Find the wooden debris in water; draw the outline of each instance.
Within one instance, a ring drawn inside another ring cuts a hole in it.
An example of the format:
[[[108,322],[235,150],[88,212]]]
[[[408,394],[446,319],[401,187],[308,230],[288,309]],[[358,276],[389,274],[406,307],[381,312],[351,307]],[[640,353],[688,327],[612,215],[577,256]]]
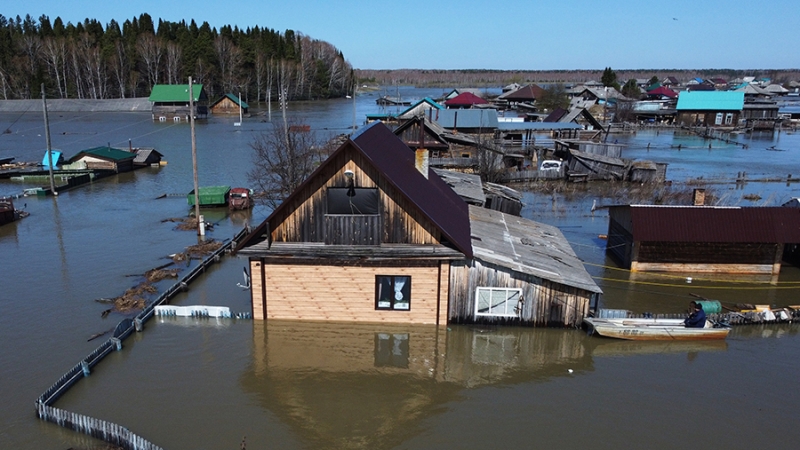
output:
[[[165,279],[170,278],[178,278],[179,269],[170,269],[166,270],[162,269],[153,269],[145,273],[145,277],[148,282],[152,283],[156,283]]]
[[[169,222],[177,223],[179,224],[174,228],[181,231],[188,231],[197,230],[198,226],[198,222],[196,218],[192,217],[188,217],[184,218],[171,218],[162,220],[162,223]]]
[[[221,242],[212,240],[201,244],[198,244],[187,247],[186,252],[187,255],[193,258],[200,258],[213,252],[221,248],[223,244]]]
[[[121,296],[113,299],[113,308],[103,311],[101,315],[104,317],[113,311],[122,312],[129,312],[133,310],[142,310],[146,305],[147,301],[146,297],[151,294],[158,292],[155,286],[154,286],[148,281],[144,281],[138,285],[125,291],[125,293]]]

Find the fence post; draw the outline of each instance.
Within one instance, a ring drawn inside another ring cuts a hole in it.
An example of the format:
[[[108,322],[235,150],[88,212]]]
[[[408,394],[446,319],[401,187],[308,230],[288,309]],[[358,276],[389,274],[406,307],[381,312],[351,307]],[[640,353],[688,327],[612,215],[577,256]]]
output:
[[[111,338],[110,339],[111,343],[114,345],[117,351],[121,351],[122,349],[122,342],[120,339],[113,337]]]
[[[84,360],[82,360],[81,363],[81,367],[83,371],[84,377],[88,377],[90,374],[90,369],[88,363]]]
[[[137,317],[137,318],[134,319],[134,323],[135,329],[137,332],[141,332],[143,329],[143,324],[141,319]]]

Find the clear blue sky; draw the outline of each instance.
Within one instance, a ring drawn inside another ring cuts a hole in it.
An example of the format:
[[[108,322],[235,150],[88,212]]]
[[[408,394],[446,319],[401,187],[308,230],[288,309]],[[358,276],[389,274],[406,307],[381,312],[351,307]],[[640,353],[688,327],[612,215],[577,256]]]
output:
[[[673,0],[664,2],[564,0],[560,1],[512,0],[409,0],[402,2],[354,0],[326,0],[154,1],[150,0],[89,2],[70,0],[30,0],[6,3],[0,13],[7,17],[29,14],[36,19],[43,14],[74,23],[91,17],[105,24],[113,18],[120,23],[146,12],[157,20],[207,22],[215,28],[228,24],[245,28],[257,25],[281,31],[291,29],[331,43],[341,50],[356,69],[513,69],[536,70],[567,69],[673,69],[731,68],[736,69],[784,69],[800,67],[800,52],[796,52],[798,23],[800,19],[797,0],[777,0],[768,2],[707,0],[703,1]]]

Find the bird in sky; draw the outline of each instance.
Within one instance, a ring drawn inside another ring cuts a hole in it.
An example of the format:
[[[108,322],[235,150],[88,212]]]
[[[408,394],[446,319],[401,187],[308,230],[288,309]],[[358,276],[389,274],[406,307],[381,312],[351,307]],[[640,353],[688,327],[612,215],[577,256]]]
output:
[[[673,18],[674,22],[675,21],[679,20],[677,18]]]

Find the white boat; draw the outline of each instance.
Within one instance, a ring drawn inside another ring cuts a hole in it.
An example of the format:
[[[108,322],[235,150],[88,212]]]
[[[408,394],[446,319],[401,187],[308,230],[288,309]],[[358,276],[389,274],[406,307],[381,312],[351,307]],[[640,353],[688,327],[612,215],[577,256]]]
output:
[[[631,318],[614,318],[610,319],[598,318],[585,318],[584,322],[589,329],[589,333],[612,338],[631,340],[704,340],[725,339],[730,331],[730,327],[714,327],[707,321],[705,328],[686,328],[682,319]]]

